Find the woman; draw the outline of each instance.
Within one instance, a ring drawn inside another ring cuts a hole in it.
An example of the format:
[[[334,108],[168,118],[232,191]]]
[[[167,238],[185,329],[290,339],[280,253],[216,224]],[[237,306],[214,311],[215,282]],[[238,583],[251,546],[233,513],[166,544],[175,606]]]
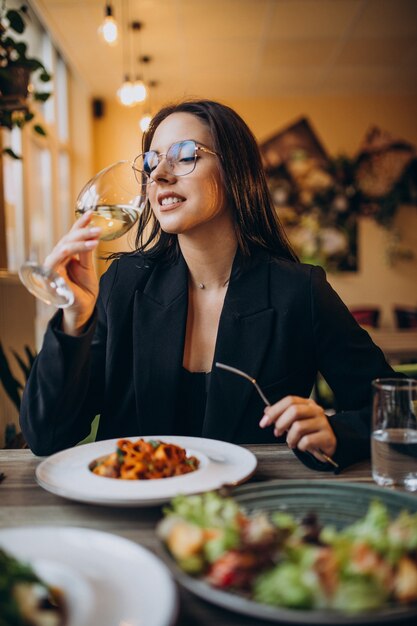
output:
[[[148,180],[148,204],[139,223],[136,253],[123,255],[112,263],[98,287],[91,255],[98,242],[99,229],[89,227],[91,213],[79,219],[46,259],[47,264],[62,272],[75,292],[75,303],[52,318],[23,396],[20,425],[31,449],[42,456],[73,445],[87,435],[94,415],[101,414],[98,439],[142,435],[187,434],[243,443],[286,441],[306,465],[325,470],[334,468],[324,461],[323,452],[343,467],[369,455],[369,409],[372,378],[394,375],[381,352],[356,322],[327,282],[322,268],[299,264],[286,239],[270,200],[256,141],[243,120],[229,107],[210,101],[191,101],[165,107],[155,116],[144,138],[143,155],[136,161]],[[308,398],[319,370],[334,390],[340,412],[328,419],[320,405]],[[243,379],[212,366],[217,361],[239,368],[256,378],[272,405],[265,408],[254,387]]]

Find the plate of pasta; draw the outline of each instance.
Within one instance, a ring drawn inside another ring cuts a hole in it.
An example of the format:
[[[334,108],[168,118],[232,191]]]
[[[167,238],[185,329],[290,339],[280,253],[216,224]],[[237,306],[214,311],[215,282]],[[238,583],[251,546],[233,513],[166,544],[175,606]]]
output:
[[[252,476],[257,464],[255,455],[243,447],[225,442],[206,438],[159,435],[106,440],[74,447],[52,455],[40,463],[36,470],[36,479],[40,486],[52,493],[73,500],[111,506],[155,506],[165,503],[178,494],[188,495],[218,489],[223,486],[240,484]]]

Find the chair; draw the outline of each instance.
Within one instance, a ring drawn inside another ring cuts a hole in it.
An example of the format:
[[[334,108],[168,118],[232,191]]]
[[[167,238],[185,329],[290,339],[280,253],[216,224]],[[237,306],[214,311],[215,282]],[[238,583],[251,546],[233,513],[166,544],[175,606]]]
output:
[[[362,326],[367,326],[377,328],[379,324],[380,310],[378,307],[354,307],[349,309],[351,313],[358,323]]]
[[[397,306],[399,307],[394,307],[394,315],[397,329],[404,329],[417,328],[417,308],[409,307],[401,307]]]

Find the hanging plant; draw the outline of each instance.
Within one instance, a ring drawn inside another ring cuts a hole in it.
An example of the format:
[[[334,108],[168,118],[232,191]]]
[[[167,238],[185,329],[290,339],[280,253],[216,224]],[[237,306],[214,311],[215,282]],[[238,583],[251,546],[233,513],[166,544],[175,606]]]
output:
[[[23,5],[18,9],[7,9],[5,0],[1,3],[0,16],[0,125],[11,130],[15,127],[22,128],[28,123],[32,122],[35,116],[30,107],[32,101],[44,102],[50,97],[51,93],[46,91],[35,90],[30,81],[34,76],[43,83],[49,82],[52,78],[40,60],[27,55],[27,45],[24,41],[15,39],[15,35],[22,35],[26,28],[25,20],[28,15],[27,7]],[[45,136],[47,131],[39,124],[35,123],[32,126],[35,133]],[[2,151],[15,159],[22,158],[9,147]]]

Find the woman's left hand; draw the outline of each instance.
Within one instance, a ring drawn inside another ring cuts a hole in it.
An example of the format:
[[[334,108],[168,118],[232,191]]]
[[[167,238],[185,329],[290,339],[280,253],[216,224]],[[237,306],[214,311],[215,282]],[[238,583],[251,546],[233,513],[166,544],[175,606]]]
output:
[[[323,457],[320,453],[320,450],[330,457],[335,453],[337,442],[336,437],[324,412],[323,408],[313,400],[296,396],[286,396],[278,402],[265,408],[264,415],[259,424],[261,428],[274,425],[274,436],[279,437],[287,433],[286,438],[287,443],[290,448],[297,448],[302,451],[307,451],[314,455],[319,461],[323,461]]]

